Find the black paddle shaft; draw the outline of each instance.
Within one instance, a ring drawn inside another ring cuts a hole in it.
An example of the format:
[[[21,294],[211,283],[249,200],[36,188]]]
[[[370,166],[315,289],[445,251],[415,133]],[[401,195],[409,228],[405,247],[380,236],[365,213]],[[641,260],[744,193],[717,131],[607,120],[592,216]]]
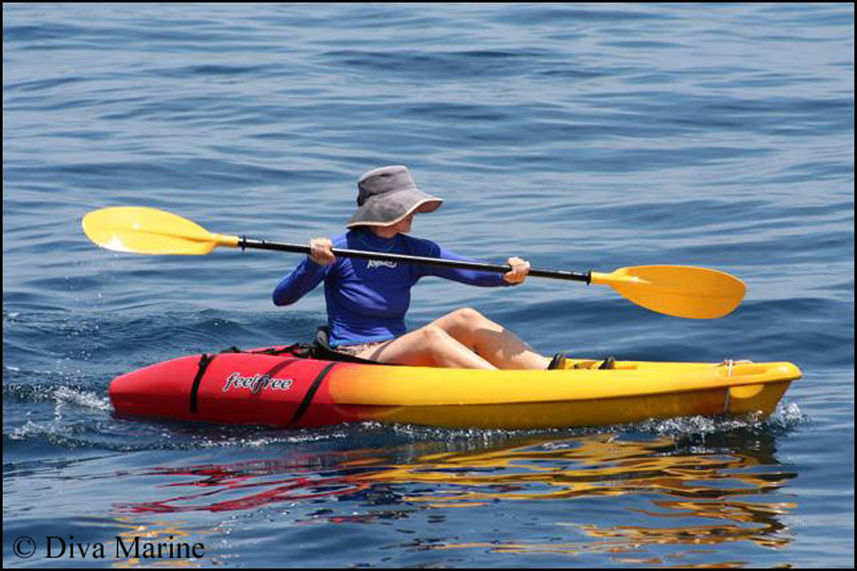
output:
[[[336,256],[425,265],[501,273],[508,273],[512,268],[508,265],[498,265],[485,263],[453,260],[399,254],[332,248],[332,253]],[[241,236],[238,244],[243,249],[248,248],[281,251],[310,254],[311,248],[307,245],[271,242],[253,239]],[[575,272],[560,270],[545,270],[531,269],[527,275],[531,276],[591,283],[591,272]]]

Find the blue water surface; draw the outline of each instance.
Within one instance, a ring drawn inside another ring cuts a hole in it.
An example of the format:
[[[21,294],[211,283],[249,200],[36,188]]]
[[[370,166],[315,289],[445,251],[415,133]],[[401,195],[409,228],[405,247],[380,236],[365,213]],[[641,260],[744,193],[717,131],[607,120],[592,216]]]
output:
[[[3,4],[3,485],[4,567],[182,564],[236,567],[772,566],[851,567],[854,563],[854,15],[852,4]],[[684,320],[646,311],[607,288],[533,278],[519,288],[482,289],[428,278],[415,289],[408,325],[415,328],[457,307],[472,306],[515,331],[542,352],[658,361],[789,360],[804,371],[768,421],[686,418],[624,426],[544,431],[456,430],[368,424],[293,431],[187,425],[115,418],[106,392],[111,379],[121,373],[181,355],[307,339],[325,316],[321,288],[289,308],[273,308],[270,292],[298,255],[222,249],[201,257],[140,256],[97,249],[79,226],[84,213],[107,206],[143,205],[175,212],[217,232],[296,242],[340,233],[353,208],[359,174],[388,163],[408,165],[423,189],[446,199],[440,211],[416,217],[414,232],[461,254],[496,262],[518,254],[539,268],[606,271],[643,264],[684,264],[715,268],[739,276],[749,288],[738,310],[719,320]],[[202,556],[117,557],[116,540],[205,545]]]

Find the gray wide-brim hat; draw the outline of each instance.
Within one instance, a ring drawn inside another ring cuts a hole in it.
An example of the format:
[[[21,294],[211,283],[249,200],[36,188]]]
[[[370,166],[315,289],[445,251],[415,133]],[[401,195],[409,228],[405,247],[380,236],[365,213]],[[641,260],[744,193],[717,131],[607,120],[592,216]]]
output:
[[[443,200],[425,193],[418,188],[407,167],[398,165],[378,168],[370,171],[361,176],[358,182],[358,208],[346,225],[349,228],[357,226],[389,226],[399,222],[414,212],[432,212],[442,204]]]

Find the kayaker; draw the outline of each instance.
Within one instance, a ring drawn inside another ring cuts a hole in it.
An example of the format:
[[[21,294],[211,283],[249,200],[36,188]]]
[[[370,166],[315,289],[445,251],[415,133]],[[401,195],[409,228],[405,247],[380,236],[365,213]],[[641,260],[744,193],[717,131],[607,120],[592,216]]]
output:
[[[442,203],[442,199],[426,194],[417,187],[408,169],[403,166],[388,166],[368,171],[358,181],[358,208],[346,225],[348,232],[334,238],[314,238],[310,240],[311,254],[279,282],[273,293],[273,304],[280,306],[293,304],[324,280],[330,344],[337,352],[379,362],[405,365],[484,369],[534,369],[561,368],[564,357],[559,354],[552,359],[538,353],[506,328],[490,320],[473,308],[458,309],[418,329],[407,332],[404,321],[410,302],[410,288],[422,277],[435,276],[482,287],[514,286],[524,282],[530,268],[528,261],[512,256],[506,263],[513,269],[505,274],[352,258],[335,258],[331,247],[394,253],[468,261],[431,241],[408,236],[415,214],[435,211]]]

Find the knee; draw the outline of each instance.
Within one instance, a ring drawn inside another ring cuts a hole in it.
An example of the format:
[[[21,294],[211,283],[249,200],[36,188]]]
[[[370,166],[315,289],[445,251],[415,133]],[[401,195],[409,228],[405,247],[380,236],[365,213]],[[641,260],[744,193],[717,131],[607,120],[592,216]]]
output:
[[[434,346],[438,343],[442,342],[449,338],[449,335],[442,328],[432,324],[430,324],[421,329],[423,339],[428,346]]]
[[[478,311],[470,307],[464,307],[453,312],[452,315],[457,322],[469,324],[478,323],[487,319]]]

